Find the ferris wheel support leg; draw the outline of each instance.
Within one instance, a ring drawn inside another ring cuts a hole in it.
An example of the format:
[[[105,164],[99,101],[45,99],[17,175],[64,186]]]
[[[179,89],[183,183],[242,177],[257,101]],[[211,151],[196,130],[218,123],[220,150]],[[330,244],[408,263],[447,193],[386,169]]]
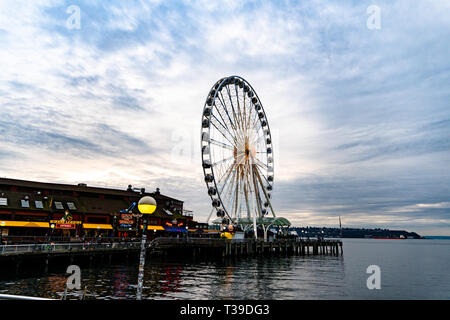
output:
[[[211,217],[214,210],[214,208],[213,208],[210,213],[206,221],[206,223],[209,223],[209,221]]]
[[[257,216],[257,212],[253,212],[253,221],[254,231],[255,239],[257,239],[258,238],[257,233],[257,220],[256,222]],[[256,200],[255,198],[257,193],[255,188],[255,197],[252,197],[252,209],[255,209],[256,211],[256,207],[255,204]],[[254,175],[252,166],[250,166],[250,174],[253,179],[254,179]],[[250,186],[250,183],[249,184]]]
[[[265,189],[264,188],[262,180],[259,174],[259,170],[256,167],[256,175],[261,186],[267,201],[271,209],[273,217],[276,217],[275,212],[273,208],[269,197]]]

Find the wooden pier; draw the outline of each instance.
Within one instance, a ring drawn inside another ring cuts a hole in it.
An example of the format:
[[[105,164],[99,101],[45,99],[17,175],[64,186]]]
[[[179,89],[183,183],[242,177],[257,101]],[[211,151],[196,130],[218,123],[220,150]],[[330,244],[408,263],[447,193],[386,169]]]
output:
[[[279,255],[279,254],[288,255],[299,255],[303,256],[312,255],[343,255],[343,249],[342,240],[278,240],[269,242],[265,242],[261,240],[248,239],[236,240],[212,239],[194,238],[157,238],[150,243],[149,248],[150,254],[158,254],[168,256],[184,256],[189,255],[193,257],[205,255],[210,256],[219,256],[223,257],[240,256]]]
[[[27,270],[31,270],[43,272],[48,272],[53,266],[59,270],[61,266],[67,266],[73,264],[88,266],[92,266],[99,263],[103,264],[120,263],[126,263],[133,260],[138,261],[140,243],[136,242],[131,242],[127,243],[116,243],[94,244],[73,243],[47,244],[11,245],[0,246],[0,272],[14,272],[18,274],[22,271]]]

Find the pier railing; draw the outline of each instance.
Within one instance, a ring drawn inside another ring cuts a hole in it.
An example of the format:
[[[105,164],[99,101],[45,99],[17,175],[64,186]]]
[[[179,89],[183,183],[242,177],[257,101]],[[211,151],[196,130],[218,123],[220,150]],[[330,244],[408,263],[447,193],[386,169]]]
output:
[[[224,252],[224,255],[243,253],[250,254],[257,253],[288,252],[292,252],[309,255],[311,250],[311,254],[337,254],[342,251],[342,241],[338,240],[310,239],[280,239],[265,242],[261,239],[237,239],[229,240],[218,238],[208,238],[184,237],[180,238],[168,237],[159,237],[147,243],[147,247],[152,252],[158,252],[170,250],[210,250]],[[9,256],[25,254],[72,253],[94,252],[95,251],[110,252],[129,249],[133,250],[140,249],[141,242],[109,242],[107,243],[72,243],[36,244],[0,245],[0,256]]]
[[[0,254],[16,253],[47,252],[65,251],[80,250],[78,251],[86,250],[109,249],[120,249],[135,248],[139,248],[141,242],[123,242],[119,243],[116,242],[112,243],[70,243],[43,244],[34,244],[12,245],[0,245]]]
[[[122,237],[101,237],[103,238],[95,237],[85,237],[81,238],[79,237],[47,236],[4,236],[0,238],[5,245],[8,244],[45,244],[53,242],[54,243],[76,243],[85,242],[100,243],[123,242],[134,242],[139,241],[139,237],[126,238]]]

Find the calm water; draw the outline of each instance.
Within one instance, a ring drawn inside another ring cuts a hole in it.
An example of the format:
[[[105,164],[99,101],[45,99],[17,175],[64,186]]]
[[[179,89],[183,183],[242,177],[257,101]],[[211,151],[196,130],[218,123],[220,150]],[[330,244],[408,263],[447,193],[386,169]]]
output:
[[[301,257],[297,256],[281,257],[229,259],[219,262],[205,262],[149,261],[146,266],[144,296],[150,299],[450,299],[450,240],[385,240],[363,239],[344,239],[344,257]],[[116,265],[107,265],[90,269],[82,269],[82,286],[87,288],[87,299],[134,299],[137,279],[137,265],[120,266]],[[18,294],[59,298],[64,293],[66,274],[48,274],[33,278],[13,279],[8,275],[3,275],[0,284],[0,293]],[[366,286],[367,277],[366,270],[369,265],[378,265],[381,269],[381,290],[368,290]],[[74,297],[79,293],[75,292],[70,298]]]

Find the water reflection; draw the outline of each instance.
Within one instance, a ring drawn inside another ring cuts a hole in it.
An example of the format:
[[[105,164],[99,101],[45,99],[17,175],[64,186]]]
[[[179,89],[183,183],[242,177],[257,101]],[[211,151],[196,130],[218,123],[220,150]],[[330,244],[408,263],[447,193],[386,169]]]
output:
[[[143,295],[143,299],[295,299],[305,297],[315,297],[307,293],[314,287],[326,286],[330,283],[337,286],[336,282],[342,281],[342,259],[338,257],[267,257],[258,258],[227,259],[215,262],[148,261],[145,269]],[[135,299],[138,271],[136,265],[123,265],[92,268],[82,270],[82,291],[69,291],[67,295],[68,299],[79,299],[86,288],[85,299]],[[0,292],[5,293],[60,298],[64,295],[67,274],[49,274],[38,278],[31,278],[0,282]]]
[[[387,241],[350,240],[344,239],[344,256],[300,256],[227,259],[212,262],[200,261],[159,260],[151,259],[146,264],[144,280],[143,298],[148,299],[355,299],[397,299],[420,298],[450,299],[450,278],[447,273],[450,268],[450,241],[443,242],[433,241]],[[82,286],[86,291],[86,299],[135,299],[138,274],[138,265],[112,265],[82,269]],[[67,277],[65,269],[58,273],[53,273],[42,275],[29,275],[19,280],[13,274],[1,275],[0,293],[4,293],[59,298],[63,296]],[[380,265],[382,272],[382,290],[368,290],[366,286],[366,267],[372,264]],[[78,299],[84,291],[72,291],[67,294],[69,298]]]
[[[161,289],[162,295],[163,297],[167,295],[167,293],[171,292],[176,293],[180,291],[181,283],[181,279],[180,275],[182,268],[181,266],[176,266],[172,267],[168,266],[165,269],[165,276],[163,280],[161,282]]]
[[[113,287],[114,291],[113,296],[116,298],[125,298],[126,296],[126,289],[128,288],[129,284],[129,278],[127,274],[127,269],[123,266],[118,268],[117,273],[116,271],[113,275]]]

